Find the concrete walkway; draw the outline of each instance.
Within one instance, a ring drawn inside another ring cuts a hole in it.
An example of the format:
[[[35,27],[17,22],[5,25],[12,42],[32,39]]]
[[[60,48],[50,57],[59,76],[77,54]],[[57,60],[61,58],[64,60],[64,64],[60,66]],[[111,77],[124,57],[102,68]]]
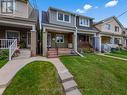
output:
[[[127,59],[122,58],[113,56],[103,54],[99,53],[96,55],[99,55],[108,57],[117,59],[125,61],[127,61]]]
[[[2,94],[11,81],[12,79],[19,70],[29,63],[33,61],[48,61],[52,63],[53,63],[57,70],[60,77],[61,81],[62,84],[66,95],[81,95],[80,91],[77,89],[77,85],[75,81],[74,82],[73,77],[67,69],[61,62],[58,58],[49,59],[44,57],[31,57],[33,58],[29,58],[22,60],[24,59],[19,59],[10,61],[2,68],[0,70],[0,95],[2,95]]]

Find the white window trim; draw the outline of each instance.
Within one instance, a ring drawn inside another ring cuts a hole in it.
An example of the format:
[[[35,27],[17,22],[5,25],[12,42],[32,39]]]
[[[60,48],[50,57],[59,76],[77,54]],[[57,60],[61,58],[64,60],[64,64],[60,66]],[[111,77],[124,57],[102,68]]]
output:
[[[65,34],[56,34],[56,37],[58,36],[57,35],[59,35],[63,36],[63,42],[57,42],[57,38],[56,40],[56,43],[64,43],[64,35]]]
[[[14,0],[12,0],[13,4],[13,12],[11,13],[2,13],[2,11],[0,11],[2,14],[7,15],[15,14],[16,5],[16,1]],[[1,7],[2,9],[2,4]],[[1,2],[1,1],[0,0],[0,2]]]
[[[88,22],[89,20],[88,25],[84,25],[80,23],[81,19],[87,19],[85,18],[80,18],[79,16],[79,25],[81,26],[90,27],[90,20],[88,19],[87,18]]]
[[[71,15],[66,13],[58,12],[57,10],[57,21],[68,23],[71,23]],[[63,20],[59,20],[58,17],[58,13],[59,13],[63,14]],[[65,21],[65,17],[64,16],[67,15],[69,16],[69,21]]]
[[[19,31],[7,30],[6,31],[6,35],[5,36],[7,40],[7,33],[10,32],[17,32],[19,36],[18,39],[19,37],[19,42],[20,40],[20,32]]]

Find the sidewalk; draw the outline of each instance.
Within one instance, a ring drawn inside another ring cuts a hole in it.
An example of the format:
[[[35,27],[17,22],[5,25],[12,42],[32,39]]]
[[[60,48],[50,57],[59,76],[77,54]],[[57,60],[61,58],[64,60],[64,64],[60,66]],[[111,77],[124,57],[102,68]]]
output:
[[[100,54],[96,54],[99,55],[104,56],[117,59],[125,61],[127,61],[127,59],[122,58],[113,56],[103,54],[99,53]]]
[[[67,90],[65,91],[66,95],[81,95],[80,91],[77,89],[77,85],[73,79],[73,77],[67,69],[61,62],[58,58],[49,59],[45,57],[31,57],[33,58],[24,59],[20,59],[9,61],[4,67],[0,69],[0,95],[2,95],[2,94],[11,81],[12,79],[18,71],[26,65],[32,62],[33,61],[48,61],[52,63],[56,68],[60,77],[61,81],[63,85],[64,90]],[[67,81],[69,85],[70,84],[68,89],[67,85],[66,87],[66,83]],[[71,94],[68,94],[69,93]]]

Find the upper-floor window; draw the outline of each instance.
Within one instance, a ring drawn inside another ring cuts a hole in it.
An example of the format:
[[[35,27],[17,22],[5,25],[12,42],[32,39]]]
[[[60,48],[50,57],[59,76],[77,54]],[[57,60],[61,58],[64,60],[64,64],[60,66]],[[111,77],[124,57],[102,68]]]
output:
[[[4,13],[13,13],[13,0],[1,0],[1,12]]]
[[[115,32],[119,32],[119,27],[117,26],[115,26]]]
[[[70,15],[68,14],[66,14],[58,12],[57,16],[57,20],[65,22],[70,22]]]
[[[79,24],[80,26],[84,26],[89,27],[90,25],[90,20],[85,18],[79,18]]]
[[[109,24],[105,24],[105,29],[110,30],[111,30],[111,25]]]

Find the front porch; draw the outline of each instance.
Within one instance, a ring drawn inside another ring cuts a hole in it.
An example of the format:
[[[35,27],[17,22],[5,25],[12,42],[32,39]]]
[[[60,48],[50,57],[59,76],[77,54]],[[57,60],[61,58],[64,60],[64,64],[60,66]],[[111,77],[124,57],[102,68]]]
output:
[[[83,50],[87,50],[86,49],[91,52],[95,51],[94,50],[95,43],[94,40],[94,35],[96,34],[87,34],[89,33],[85,34],[83,33],[78,33],[77,38],[77,44],[78,52],[88,52]]]
[[[23,49],[23,48],[30,49],[31,47],[31,29],[29,28],[13,27],[7,26],[0,26],[0,39],[9,39],[7,40],[12,39],[17,39],[17,43],[20,48]],[[2,46],[2,43],[1,44]]]
[[[43,56],[54,57],[52,56],[56,57],[60,55],[72,54],[74,51],[74,34],[73,32],[68,30],[68,31],[63,30],[59,30],[59,31],[54,29],[50,30],[51,29],[46,29],[46,30],[43,34]]]
[[[113,49],[118,48],[120,46],[124,46],[124,41],[122,36],[111,35],[97,34],[96,42],[97,46],[96,44],[96,50],[100,52],[110,52],[112,48]]]
[[[30,20],[21,18],[8,18],[10,17],[6,18],[2,17],[0,19],[0,49],[8,49],[9,51],[9,60],[11,60],[14,52],[15,52],[16,49],[30,49],[31,51],[31,56],[35,56],[36,54],[36,27],[35,22],[34,20]]]

